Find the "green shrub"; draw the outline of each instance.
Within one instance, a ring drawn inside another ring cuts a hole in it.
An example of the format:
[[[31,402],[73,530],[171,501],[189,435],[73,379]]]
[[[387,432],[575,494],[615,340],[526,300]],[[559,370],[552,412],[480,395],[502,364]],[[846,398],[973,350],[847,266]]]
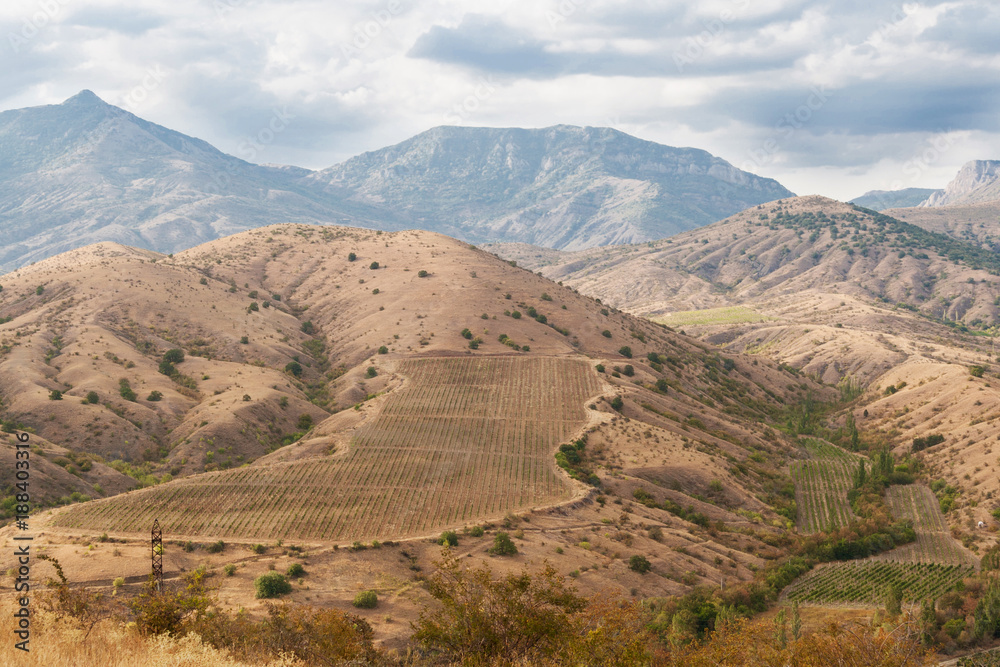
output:
[[[252,301],[248,307],[246,312],[258,312],[259,310],[259,305],[256,301]]]
[[[464,338],[468,340],[470,340],[473,338],[473,334],[470,329],[466,328],[464,328],[460,333],[460,335]]]
[[[356,261],[357,257],[356,253],[352,252],[350,252],[347,257],[348,261],[352,262]]]
[[[96,391],[89,391],[86,395],[86,399],[87,403],[92,404],[96,404],[99,402],[100,398]]]
[[[628,346],[622,346],[619,350],[619,354],[627,358],[632,358],[633,354],[631,348]]]
[[[369,378],[373,378],[377,376],[378,374],[376,367],[372,366],[369,366],[366,371],[366,376]]]
[[[623,407],[623,399],[619,396],[615,396],[612,400],[610,404],[613,409],[620,412]]]
[[[228,564],[223,567],[223,571],[225,576],[229,577],[234,575],[236,571],[236,565],[232,564]]]
[[[210,553],[221,553],[225,548],[225,544],[222,540],[218,540],[218,541],[210,544],[205,547],[206,551]]]
[[[137,395],[133,389],[132,389],[128,380],[124,378],[121,378],[119,384],[119,392],[122,398],[128,401],[132,402],[136,401]]]
[[[260,544],[255,544],[250,547],[250,550],[254,553],[260,555],[265,553],[266,549],[267,548]]]
[[[598,364],[595,366],[595,370],[600,373],[604,373],[605,372],[605,368],[603,364]]]
[[[208,283],[208,281],[206,277],[201,277],[199,281],[200,284],[203,285],[207,285]]]
[[[477,525],[471,527],[468,532],[469,535],[473,537],[481,537],[484,535],[485,531],[482,526]]]
[[[165,361],[174,364],[182,363],[185,358],[185,354],[183,350],[178,348],[174,348],[165,352],[162,358]]]
[[[518,553],[517,547],[506,532],[501,531],[497,533],[494,539],[493,545],[488,551],[491,555],[504,556],[514,555]]]
[[[305,571],[303,565],[300,563],[292,563],[287,569],[286,573],[289,578],[297,578],[301,577],[305,575]]]
[[[274,598],[292,591],[292,588],[285,576],[277,572],[268,572],[261,575],[254,580],[255,597],[259,599],[264,598]]]
[[[357,608],[368,609],[372,609],[376,607],[378,602],[376,590],[368,590],[360,592],[356,595],[352,603]]]
[[[458,546],[458,534],[454,531],[444,531],[438,539],[438,544],[445,546],[453,547]]]
[[[154,390],[148,395],[147,400],[153,402],[160,401],[164,395],[160,391]]]
[[[635,375],[634,367],[631,365],[626,365],[622,371],[622,374],[626,376],[631,377]]]
[[[308,335],[314,334],[316,330],[315,325],[309,319],[301,324],[300,328],[302,332]]]
[[[159,364],[158,370],[160,373],[169,377],[172,377],[177,374],[177,370],[173,364],[163,359]]]
[[[974,377],[980,378],[984,375],[986,368],[980,365],[974,365],[969,367],[969,373]]]
[[[514,319],[519,319],[523,316],[520,312],[515,310],[511,313],[511,317]]]
[[[600,334],[606,338],[612,338],[612,333],[608,330],[603,330]]]
[[[299,362],[293,360],[286,365],[284,369],[285,371],[290,373],[296,377],[301,377],[303,372],[303,368]]]
[[[240,340],[240,343],[243,344],[248,344],[249,342],[249,337],[247,336],[242,336]]]
[[[62,392],[58,390],[52,390],[49,394],[49,400],[62,400]]]
[[[383,354],[381,355],[387,354],[389,350],[388,349],[385,345],[381,345],[378,350],[378,354]]]
[[[430,274],[425,270],[420,270],[417,274],[419,278],[423,278],[428,276]]]
[[[629,568],[634,571],[643,574],[647,572],[651,569],[651,564],[643,555],[632,555],[629,560]]]
[[[372,270],[376,270],[379,269],[380,264],[376,261],[374,261],[370,264],[369,268]]]

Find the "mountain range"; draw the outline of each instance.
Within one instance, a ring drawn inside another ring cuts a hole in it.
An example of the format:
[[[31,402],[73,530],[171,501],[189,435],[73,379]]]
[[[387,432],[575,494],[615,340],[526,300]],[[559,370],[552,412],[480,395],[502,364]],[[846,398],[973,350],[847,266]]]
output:
[[[276,222],[342,224],[387,230],[416,228],[445,233],[471,242],[518,241],[566,249],[660,238],[722,219],[749,206],[792,195],[777,182],[744,172],[702,150],[662,146],[606,128],[553,127],[544,129],[435,128],[395,146],[367,153],[322,171],[255,165],[223,153],[205,142],[145,121],[84,91],[60,104],[0,112],[0,270],[8,270],[70,249],[105,240],[162,252],[174,252],[236,232]]]

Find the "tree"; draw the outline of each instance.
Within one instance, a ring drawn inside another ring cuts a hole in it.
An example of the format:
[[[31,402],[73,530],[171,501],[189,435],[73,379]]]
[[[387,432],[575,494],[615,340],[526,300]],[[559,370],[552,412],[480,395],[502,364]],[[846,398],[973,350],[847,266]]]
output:
[[[488,551],[491,555],[504,556],[514,555],[518,553],[517,547],[506,532],[500,531],[495,536],[493,545]]]
[[[885,597],[885,606],[886,612],[889,616],[894,617],[899,616],[902,612],[901,606],[902,600],[902,591],[898,584],[894,584],[889,587]]]
[[[495,580],[491,570],[485,565],[475,569],[462,569],[459,559],[446,550],[437,570],[427,582],[427,590],[438,603],[433,609],[425,607],[415,625],[414,641],[450,662],[487,664],[500,657],[513,663],[534,664],[546,658],[554,658],[573,633],[572,615],[584,610],[585,602],[548,563],[534,576],[526,570],[519,574],[508,574]]]
[[[373,261],[370,265],[369,268],[372,270],[376,270],[378,269],[380,265],[377,261]]]
[[[301,376],[303,372],[303,368],[298,361],[293,360],[287,364],[284,369],[286,372],[290,373],[297,378]]]
[[[357,257],[356,253],[352,252],[350,252],[347,257],[349,262],[354,262],[357,258]]]
[[[183,350],[178,348],[174,348],[166,351],[162,358],[165,361],[174,364],[182,363],[185,358],[185,354]]]
[[[310,321],[312,320],[307,320],[301,324],[301,331],[306,334],[310,335],[314,334],[316,330],[315,325]]]
[[[261,575],[254,580],[255,598],[273,598],[292,591],[291,585],[287,580],[284,575],[272,571]]]
[[[630,569],[643,575],[651,569],[651,565],[647,558],[638,554],[630,557],[629,562],[629,569]]]
[[[95,404],[99,402],[100,398],[96,391],[89,391],[86,396],[86,401],[91,404]]]
[[[438,544],[445,546],[452,547],[458,546],[458,534],[454,531],[444,531],[438,539]]]
[[[147,400],[153,402],[160,401],[163,395],[160,391],[154,390],[148,395]]]
[[[418,270],[418,277],[420,278],[424,278],[428,276],[429,275],[428,271],[424,270],[420,270],[419,272]]]
[[[52,390],[49,394],[49,400],[62,400],[62,392],[58,390]]]
[[[855,476],[854,485],[855,488],[860,488],[865,485],[867,479],[867,475],[864,458],[859,461],[859,466],[857,472]]]
[[[802,622],[801,620],[798,603],[799,602],[793,600],[791,612],[791,628],[793,639],[797,640],[800,638]]]

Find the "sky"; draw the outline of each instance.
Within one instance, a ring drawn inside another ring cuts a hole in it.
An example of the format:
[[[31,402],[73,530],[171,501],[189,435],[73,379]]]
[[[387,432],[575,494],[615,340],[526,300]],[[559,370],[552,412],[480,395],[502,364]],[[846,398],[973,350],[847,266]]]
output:
[[[0,5],[0,110],[58,103],[86,88],[143,118],[205,140],[224,151],[252,162],[324,168],[363,152],[394,144],[437,125],[543,127],[559,124],[609,126],[649,141],[704,149],[747,171],[776,179],[797,194],[820,194],[844,200],[874,189],[945,186],[968,159],[1000,159],[1000,4],[992,0],[899,3],[880,0],[551,0],[322,2],[317,0],[4,0]]]

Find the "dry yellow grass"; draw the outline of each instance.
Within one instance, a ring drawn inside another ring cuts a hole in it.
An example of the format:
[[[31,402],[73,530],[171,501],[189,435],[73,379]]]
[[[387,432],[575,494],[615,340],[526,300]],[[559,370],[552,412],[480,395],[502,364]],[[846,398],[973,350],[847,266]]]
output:
[[[167,636],[144,637],[134,630],[119,622],[108,620],[101,621],[88,632],[69,621],[57,618],[54,614],[33,610],[29,651],[25,652],[15,648],[12,638],[15,625],[13,600],[8,599],[0,606],[2,619],[0,630],[5,639],[0,645],[0,665],[26,667],[241,667],[251,664],[232,659],[227,653],[204,644],[196,635],[174,638]],[[303,663],[292,659],[253,663],[255,667],[293,667]]]

